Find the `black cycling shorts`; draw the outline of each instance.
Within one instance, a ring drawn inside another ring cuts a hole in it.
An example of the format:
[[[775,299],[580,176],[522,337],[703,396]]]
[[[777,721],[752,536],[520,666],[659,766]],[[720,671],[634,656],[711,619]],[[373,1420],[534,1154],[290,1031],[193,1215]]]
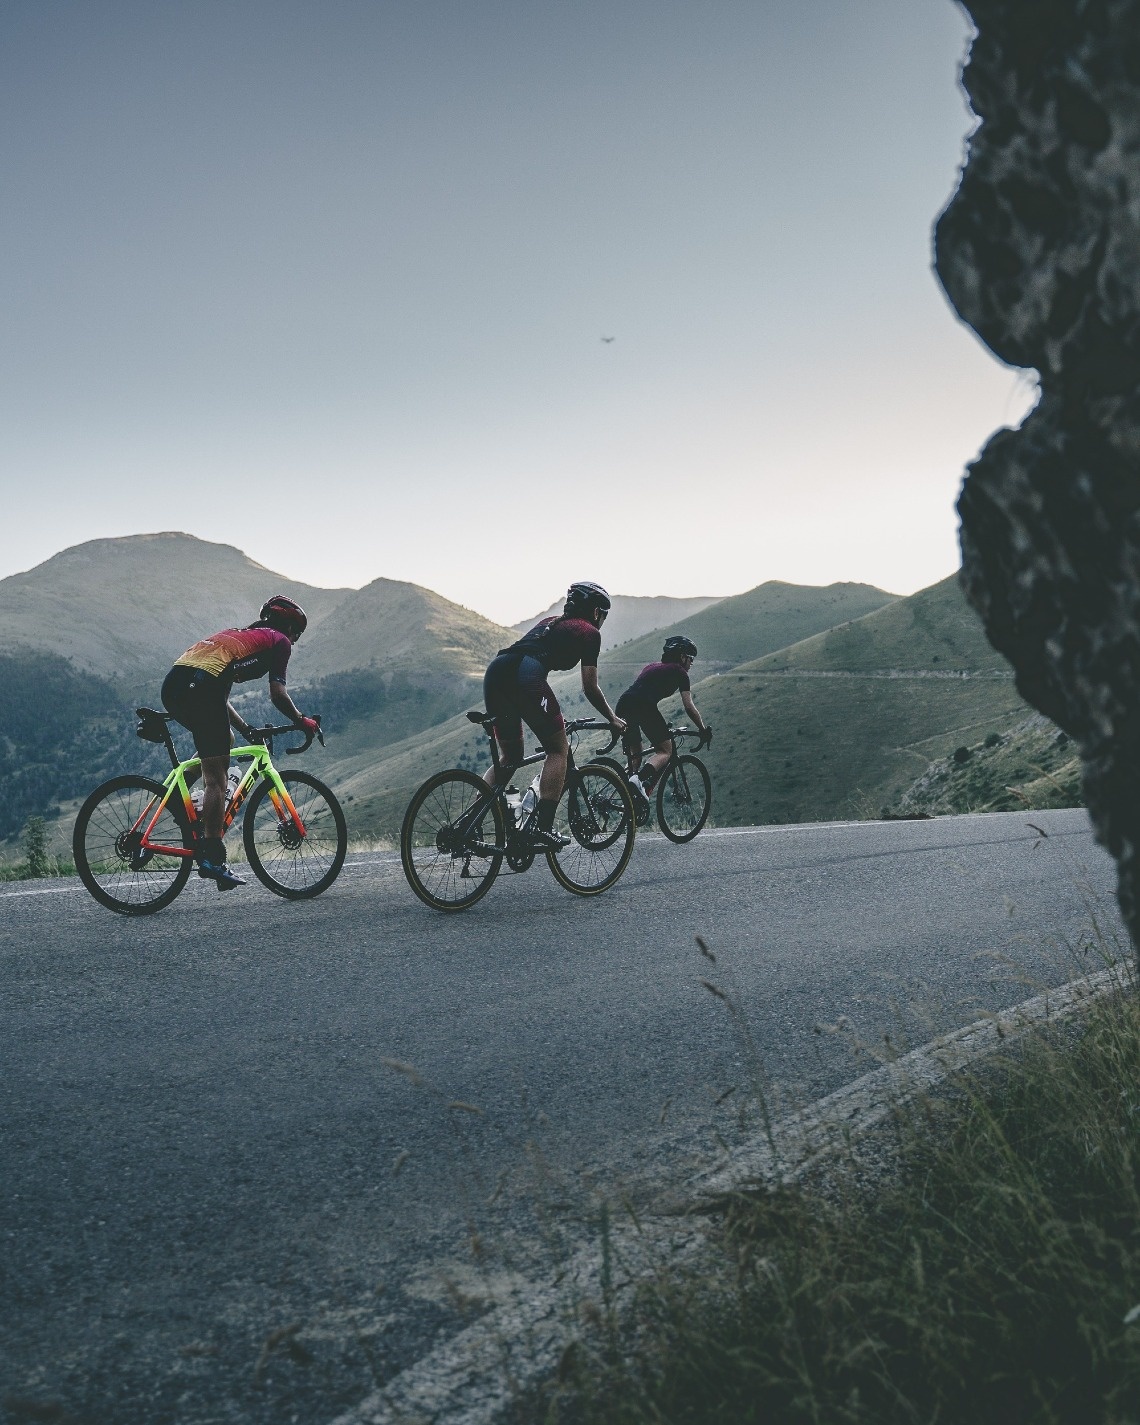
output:
[[[627,692],[621,695],[614,710],[628,725],[623,737],[623,746],[627,752],[640,750],[642,732],[651,745],[658,747],[669,740],[668,725],[657,705],[631,698]]]
[[[537,659],[507,652],[498,656],[488,667],[484,680],[484,695],[487,714],[495,718],[494,731],[506,763],[517,766],[525,756],[522,727],[523,721],[532,729],[546,752],[556,749],[565,724],[558,701],[547,681],[545,668]]]
[[[229,685],[210,672],[184,665],[175,665],[162,683],[161,697],[163,704],[176,720],[191,732],[199,757],[229,756],[231,745],[230,725],[227,706]]]

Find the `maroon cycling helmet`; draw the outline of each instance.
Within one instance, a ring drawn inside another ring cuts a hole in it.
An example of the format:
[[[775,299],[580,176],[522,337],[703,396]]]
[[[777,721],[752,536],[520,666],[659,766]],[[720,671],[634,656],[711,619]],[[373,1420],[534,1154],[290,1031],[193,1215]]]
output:
[[[301,606],[287,596],[276,595],[268,599],[262,607],[258,618],[273,628],[285,634],[294,642],[300,637],[307,627],[307,616]]]

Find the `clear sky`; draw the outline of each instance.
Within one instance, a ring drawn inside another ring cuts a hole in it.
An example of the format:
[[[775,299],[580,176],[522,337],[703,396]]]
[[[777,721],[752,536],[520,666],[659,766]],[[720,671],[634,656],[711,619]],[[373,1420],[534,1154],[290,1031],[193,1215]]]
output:
[[[955,499],[963,468],[995,427],[1018,421],[1032,397],[1027,381],[995,362],[955,320],[931,272],[931,222],[952,192],[970,119],[956,82],[968,22],[948,0],[80,0],[4,0],[0,23],[0,576],[28,567],[67,545],[100,536],[176,528],[237,545],[268,566],[316,584],[359,585],[379,575],[416,581],[502,621],[526,617],[582,576],[624,593],[729,594],[771,578],[811,583],[853,578],[908,593],[957,567]]]

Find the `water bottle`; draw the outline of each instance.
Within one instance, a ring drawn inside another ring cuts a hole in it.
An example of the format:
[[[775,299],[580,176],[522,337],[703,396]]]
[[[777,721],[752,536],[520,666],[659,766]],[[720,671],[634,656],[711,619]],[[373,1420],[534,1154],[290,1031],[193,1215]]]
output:
[[[201,816],[204,799],[204,787],[200,784],[191,792],[190,799],[197,816]]]
[[[521,798],[519,813],[520,823],[526,819],[534,810],[538,804],[541,773],[536,775],[530,786]]]
[[[227,774],[227,778],[226,801],[227,805],[231,802],[238,787],[243,777],[243,773],[239,767],[235,765],[231,765]]]
[[[515,788],[508,788],[504,798],[507,810],[510,818],[511,826],[519,826],[521,819],[521,806],[522,796]]]

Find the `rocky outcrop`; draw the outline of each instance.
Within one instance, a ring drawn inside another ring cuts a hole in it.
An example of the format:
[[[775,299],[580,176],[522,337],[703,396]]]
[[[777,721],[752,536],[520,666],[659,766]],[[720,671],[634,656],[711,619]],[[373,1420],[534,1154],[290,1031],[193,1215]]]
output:
[[[977,119],[959,189],[936,226],[936,268],[951,303],[999,359],[1039,372],[1040,400],[1020,429],[996,434],[969,470],[959,503],[964,586],[993,643],[1013,664],[1020,693],[1078,741],[1082,752],[1084,793],[1099,837],[1118,860],[1120,904],[1135,945],[1140,946],[1140,0],[965,0],[977,30],[962,77]]]

